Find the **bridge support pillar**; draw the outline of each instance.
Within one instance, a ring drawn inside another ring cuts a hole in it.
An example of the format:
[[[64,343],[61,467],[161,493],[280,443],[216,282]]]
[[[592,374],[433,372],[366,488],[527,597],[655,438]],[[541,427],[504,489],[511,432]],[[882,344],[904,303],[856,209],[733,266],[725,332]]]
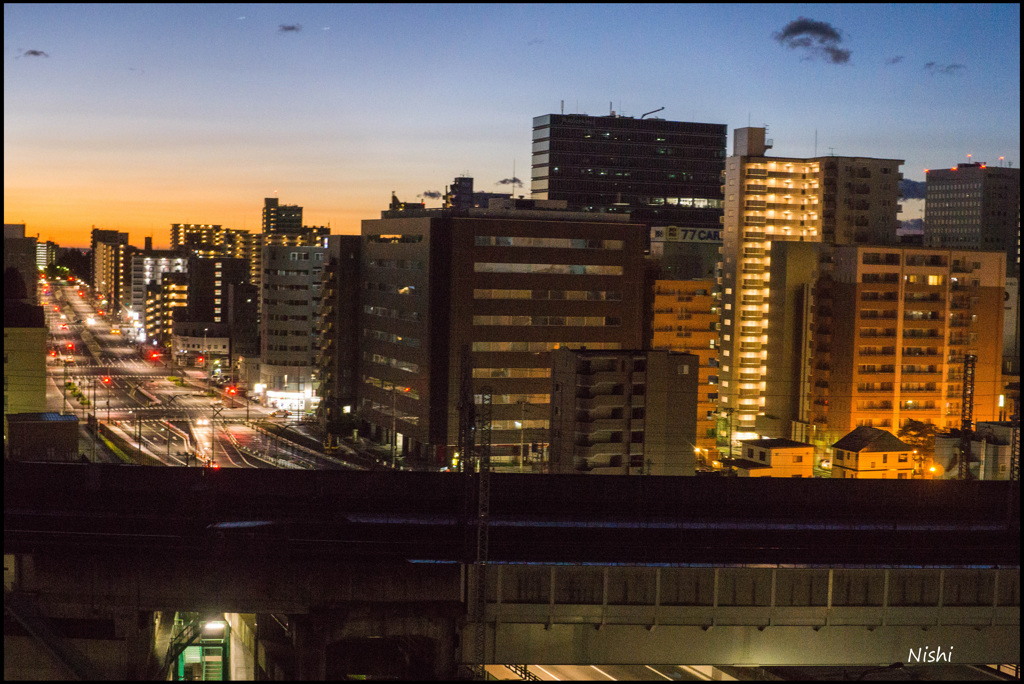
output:
[[[293,634],[295,654],[295,676],[298,681],[323,681],[326,677],[327,620],[323,616],[315,611],[308,614],[290,615],[289,619]]]

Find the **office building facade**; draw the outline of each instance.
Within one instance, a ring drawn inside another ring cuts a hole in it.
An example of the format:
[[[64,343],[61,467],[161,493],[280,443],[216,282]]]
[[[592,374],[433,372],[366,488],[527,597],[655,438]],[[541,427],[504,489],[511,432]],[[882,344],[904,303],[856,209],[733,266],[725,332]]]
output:
[[[720,175],[724,166],[727,132],[725,124],[693,123],[619,116],[613,112],[608,116],[591,116],[576,114],[548,114],[534,118],[531,197],[540,200],[565,200],[571,210],[630,214],[632,221],[650,226],[673,225],[699,230],[719,230],[722,202]]]
[[[1006,256],[1006,276],[1019,278],[1020,268],[1020,168],[991,167],[981,163],[969,163],[946,169],[928,169],[926,176],[926,193],[924,230],[926,244],[931,247],[988,251],[1003,251]]]
[[[564,203],[523,200],[494,200],[487,209],[426,210],[409,207],[384,212],[380,220],[363,221],[361,344],[359,403],[362,432],[410,458],[439,464],[450,460],[457,442],[462,349],[469,350],[474,400],[482,403],[485,386],[491,389],[493,454],[496,463],[514,463],[522,444],[548,443],[551,351],[563,347],[598,349],[637,349],[642,347],[643,259],[644,232],[623,217],[564,211]]]

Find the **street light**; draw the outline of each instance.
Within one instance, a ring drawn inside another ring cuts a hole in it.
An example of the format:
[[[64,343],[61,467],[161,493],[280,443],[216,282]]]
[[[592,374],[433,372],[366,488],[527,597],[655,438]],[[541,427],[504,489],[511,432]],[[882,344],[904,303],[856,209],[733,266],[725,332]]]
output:
[[[208,328],[204,328],[203,349],[203,357],[200,359],[203,363],[203,369],[205,372],[207,368],[206,366],[205,357],[208,353],[206,348],[207,344],[207,336]],[[207,383],[209,389],[209,375],[207,372]]]

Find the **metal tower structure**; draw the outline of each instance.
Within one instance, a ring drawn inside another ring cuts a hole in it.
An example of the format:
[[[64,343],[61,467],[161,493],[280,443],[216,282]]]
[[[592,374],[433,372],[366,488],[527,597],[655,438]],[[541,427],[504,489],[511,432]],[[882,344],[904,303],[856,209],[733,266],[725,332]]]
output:
[[[961,405],[961,429],[960,434],[958,479],[965,480],[970,478],[970,462],[975,380],[975,365],[978,358],[972,354],[965,354],[964,359],[962,400]]]
[[[475,677],[480,680],[486,680],[487,676],[484,667],[486,643],[486,609],[487,571],[489,548],[489,496],[490,490],[489,477],[490,467],[492,390],[489,385],[481,389],[482,399],[478,419],[480,442],[477,451],[478,455],[477,532],[477,541],[473,595],[473,609],[475,621],[474,659]]]

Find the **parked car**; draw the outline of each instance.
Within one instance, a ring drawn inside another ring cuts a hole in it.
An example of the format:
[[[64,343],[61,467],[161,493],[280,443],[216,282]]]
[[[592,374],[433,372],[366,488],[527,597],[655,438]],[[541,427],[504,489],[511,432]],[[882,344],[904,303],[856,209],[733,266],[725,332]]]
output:
[[[286,417],[291,415],[290,411],[282,409],[278,409],[270,413],[271,417]]]

